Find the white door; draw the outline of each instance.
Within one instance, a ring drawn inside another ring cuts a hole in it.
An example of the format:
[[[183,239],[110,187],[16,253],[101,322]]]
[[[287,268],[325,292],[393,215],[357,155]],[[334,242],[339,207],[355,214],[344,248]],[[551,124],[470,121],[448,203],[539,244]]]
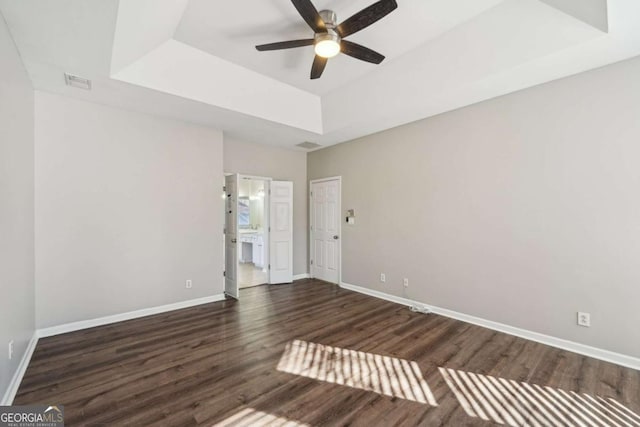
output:
[[[287,181],[271,181],[270,208],[270,241],[269,260],[270,268],[270,283],[274,284],[283,283],[291,283],[293,280],[293,269],[292,265],[293,251],[293,182]]]
[[[237,275],[238,271],[238,225],[237,216],[238,194],[238,174],[225,176],[225,191],[226,195],[225,206],[225,275],[224,294],[233,298],[238,299],[239,294],[238,287],[238,279]]]
[[[316,181],[311,183],[311,271],[312,277],[338,284],[340,280],[340,224],[341,219],[340,210],[340,180],[335,178],[330,180]]]

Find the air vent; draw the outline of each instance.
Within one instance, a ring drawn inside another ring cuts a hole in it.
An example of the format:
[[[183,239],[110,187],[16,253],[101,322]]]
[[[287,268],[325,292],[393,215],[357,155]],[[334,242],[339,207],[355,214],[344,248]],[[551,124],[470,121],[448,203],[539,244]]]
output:
[[[312,149],[316,148],[321,147],[321,145],[316,143],[310,142],[305,142],[298,144],[295,146],[307,149]]]
[[[88,79],[73,75],[65,73],[65,81],[66,85],[83,89],[87,90],[91,90],[91,81]]]

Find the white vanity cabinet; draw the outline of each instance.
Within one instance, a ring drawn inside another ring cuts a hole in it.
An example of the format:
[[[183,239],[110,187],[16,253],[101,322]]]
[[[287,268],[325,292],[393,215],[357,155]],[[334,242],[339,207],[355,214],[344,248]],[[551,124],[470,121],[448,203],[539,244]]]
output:
[[[239,238],[240,242],[239,249],[239,259],[241,263],[249,263],[253,262],[252,257],[252,249],[254,237],[255,233],[242,230],[241,229]]]
[[[248,263],[253,262],[256,267],[263,267],[264,263],[264,253],[263,234],[253,231],[241,231],[240,234],[240,243],[241,241],[239,258],[241,263]]]

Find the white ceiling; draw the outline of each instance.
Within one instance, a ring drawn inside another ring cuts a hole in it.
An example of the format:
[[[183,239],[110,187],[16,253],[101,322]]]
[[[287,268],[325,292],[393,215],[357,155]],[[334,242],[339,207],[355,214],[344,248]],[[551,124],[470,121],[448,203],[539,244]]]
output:
[[[573,0],[398,0],[399,9],[349,39],[383,53],[388,58],[378,66],[342,56],[331,59],[321,79],[312,81],[308,77],[313,54],[312,47],[270,52],[256,52],[255,44],[313,36],[288,0],[245,0],[241,2],[213,2],[209,0],[0,0],[0,9],[7,22],[36,89],[59,93],[95,102],[217,127],[238,139],[290,147],[305,140],[330,145],[417,120],[497,96],[635,56],[640,54],[640,1],[631,0]],[[314,0],[317,8],[337,11],[340,22],[374,0]],[[93,79],[93,89],[89,91],[64,86],[64,71]]]
[[[372,71],[377,66],[342,55],[331,60],[321,79],[310,81],[309,74],[314,55],[312,46],[294,49],[257,53],[255,45],[285,40],[313,38],[313,32],[302,19],[290,2],[281,0],[257,0],[245,2],[241,8],[236,2],[212,2],[208,0],[190,0],[175,33],[175,39],[209,53],[312,93],[322,95],[338,88]],[[347,38],[381,53],[390,61],[437,37],[458,25],[499,4],[504,0],[412,0],[399,3],[401,7],[373,25]],[[337,0],[315,0],[314,4],[318,10],[327,9],[336,11],[339,23],[376,0],[353,0],[348,2]]]

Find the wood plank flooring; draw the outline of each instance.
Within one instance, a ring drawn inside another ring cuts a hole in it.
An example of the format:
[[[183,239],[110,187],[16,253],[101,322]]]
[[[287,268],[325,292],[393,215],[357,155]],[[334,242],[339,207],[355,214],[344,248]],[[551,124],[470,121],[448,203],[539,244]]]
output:
[[[640,425],[640,371],[635,371],[440,316],[415,313],[405,307],[346,290],[320,281],[304,280],[291,285],[267,285],[241,290],[241,302],[229,300],[43,339],[38,344],[14,404],[64,404],[66,425],[160,425],[164,426],[261,425],[449,426],[486,425]]]

